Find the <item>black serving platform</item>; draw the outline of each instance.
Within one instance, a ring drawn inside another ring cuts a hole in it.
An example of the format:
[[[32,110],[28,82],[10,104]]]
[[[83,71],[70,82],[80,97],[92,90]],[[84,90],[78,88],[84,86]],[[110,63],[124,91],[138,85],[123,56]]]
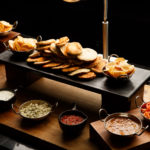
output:
[[[145,83],[149,78],[150,76],[150,71],[148,70],[137,67],[136,66],[136,70],[134,74],[129,81],[123,82],[115,82],[103,76],[99,76],[92,80],[88,81],[82,81],[75,78],[71,78],[61,72],[54,71],[50,69],[48,71],[46,70],[42,70],[42,68],[36,68],[38,67],[28,65],[26,61],[22,59],[16,59],[13,54],[9,51],[6,51],[0,54],[0,60],[3,64],[4,62],[7,68],[8,65],[10,69],[15,68],[16,72],[16,76],[20,77],[19,76],[19,74],[17,74],[17,70],[21,70],[25,72],[33,72],[41,76],[68,84],[81,88],[91,91],[101,94],[102,94],[103,98],[107,99],[104,103],[104,100],[103,103],[104,105],[106,101],[108,102],[113,101],[117,101],[117,99],[131,99],[135,94]],[[106,105],[108,104],[107,102]]]

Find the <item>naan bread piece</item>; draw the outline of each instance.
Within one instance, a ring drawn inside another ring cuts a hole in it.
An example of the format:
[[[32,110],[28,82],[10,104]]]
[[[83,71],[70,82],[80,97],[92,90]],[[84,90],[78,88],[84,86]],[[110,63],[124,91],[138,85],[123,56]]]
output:
[[[51,62],[51,60],[47,60],[39,62],[34,62],[35,65],[41,65],[46,64]]]
[[[71,67],[62,69],[62,73],[63,72],[67,73],[72,72],[81,68],[78,66],[73,66],[75,67]]]
[[[43,57],[40,57],[36,58],[29,58],[28,57],[27,62],[41,62],[45,61],[45,58]]]
[[[89,63],[84,66],[86,68],[92,68],[98,65],[102,60],[102,56],[97,56],[97,57],[93,62]]]
[[[60,48],[55,45],[57,44],[53,43],[50,45],[50,49],[53,54],[59,57],[64,57],[64,56],[60,50]]]
[[[64,64],[59,66],[53,67],[51,68],[53,69],[62,69],[67,68],[71,65],[67,64]]]
[[[37,45],[49,45],[53,43],[55,43],[55,39],[50,39],[48,40],[37,42]]]
[[[43,68],[50,68],[61,65],[61,63],[52,62],[44,65],[43,64]]]
[[[68,56],[66,46],[67,48],[67,44],[65,45],[60,47],[60,49],[61,53],[65,56]]]
[[[40,52],[36,51],[33,52],[33,53],[29,55],[29,58],[35,58],[40,56]]]
[[[93,61],[97,58],[97,52],[94,50],[90,48],[83,48],[82,51],[82,53],[76,57],[79,58],[77,59],[88,62]]]
[[[77,76],[79,77],[77,78],[84,79],[92,79],[96,78],[96,74],[93,72],[87,72],[89,73],[85,73]]]
[[[72,43],[68,43],[66,47],[66,51],[68,55],[75,56],[76,56],[82,53],[82,47],[80,43],[78,42],[70,42]]]
[[[69,38],[66,36],[64,37],[59,38],[61,39],[57,39],[55,43],[57,44],[55,45],[59,47],[64,46],[68,41],[69,43]]]
[[[81,68],[81,69],[76,70],[68,74],[69,76],[73,76],[84,73],[90,72],[90,69],[85,68]]]
[[[46,45],[46,46],[37,47],[37,50],[45,50],[50,49],[50,45]]]
[[[103,59],[97,64],[97,65],[90,69],[96,73],[101,74],[103,71],[104,66],[107,64],[107,61]]]

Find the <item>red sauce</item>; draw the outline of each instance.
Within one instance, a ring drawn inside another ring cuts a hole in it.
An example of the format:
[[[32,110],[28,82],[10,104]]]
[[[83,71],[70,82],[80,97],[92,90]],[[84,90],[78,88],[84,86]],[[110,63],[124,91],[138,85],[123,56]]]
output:
[[[73,115],[63,115],[65,116],[61,117],[61,122],[68,125],[76,125],[80,123],[84,120],[81,116]]]

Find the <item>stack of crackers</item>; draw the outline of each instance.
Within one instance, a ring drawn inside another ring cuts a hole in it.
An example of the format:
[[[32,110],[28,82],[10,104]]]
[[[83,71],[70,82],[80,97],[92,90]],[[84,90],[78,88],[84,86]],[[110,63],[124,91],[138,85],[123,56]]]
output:
[[[83,48],[81,44],[78,42],[69,42],[69,38],[66,36],[59,39],[51,39],[43,41],[37,42],[37,50],[35,51],[30,55],[29,56],[27,60],[28,63],[32,63],[34,65],[39,65],[43,68],[51,69],[56,70],[60,70],[70,76],[76,76],[77,78],[84,79],[91,79],[95,78],[98,74],[102,74],[102,70],[105,65],[106,65],[107,61],[102,58],[102,56],[98,55],[96,51],[90,48]]]

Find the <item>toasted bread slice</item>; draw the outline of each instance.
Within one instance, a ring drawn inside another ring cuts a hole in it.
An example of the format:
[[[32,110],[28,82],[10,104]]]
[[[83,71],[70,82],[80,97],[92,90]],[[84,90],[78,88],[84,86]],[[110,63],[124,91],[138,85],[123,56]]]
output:
[[[96,76],[97,75],[93,72],[87,72],[89,73],[85,73],[77,76],[79,77],[77,78],[84,79],[94,79]]]
[[[102,58],[102,56],[97,56],[97,57],[93,62],[89,63],[84,66],[86,68],[92,68],[99,64],[101,62]]]
[[[76,56],[82,53],[82,47],[80,43],[78,42],[70,42],[72,43],[68,43],[66,47],[67,54],[73,56],[71,55]]]
[[[63,72],[67,73],[72,72],[81,68],[78,66],[73,66],[75,67],[71,67],[62,69],[62,73]]]
[[[48,40],[42,41],[35,43],[38,45],[49,45],[53,43],[55,43],[55,39],[50,39]]]
[[[33,52],[33,53],[28,56],[31,58],[35,58],[40,56],[40,52],[36,51]]]
[[[103,59],[103,60],[100,61],[97,65],[90,69],[96,73],[101,74],[103,71],[104,66],[107,64],[107,61]]]
[[[61,53],[65,56],[68,56],[66,47],[67,45],[67,44],[61,47],[60,48]]]
[[[64,64],[59,66],[53,67],[51,68],[53,69],[62,69],[67,68],[71,65],[67,64]]]
[[[42,68],[50,68],[61,65],[61,63],[51,62],[42,66],[44,67]]]
[[[47,46],[37,47],[37,50],[46,50],[50,49],[50,45],[45,45]]]
[[[56,42],[55,42],[58,47],[64,46],[68,41],[69,43],[69,39],[66,35],[65,37],[61,37],[61,38],[56,40]]]
[[[36,58],[29,58],[28,57],[27,62],[41,62],[45,61],[45,58],[43,57],[40,57]]]
[[[90,48],[83,48],[82,51],[82,53],[76,57],[79,58],[77,59],[88,62],[93,61],[97,58],[97,52],[94,50]]]
[[[46,64],[51,62],[51,60],[47,60],[39,62],[34,62],[35,65],[41,65]]]
[[[81,69],[76,70],[68,74],[69,76],[73,76],[78,75],[84,73],[90,72],[90,69],[85,68],[81,68]]]

